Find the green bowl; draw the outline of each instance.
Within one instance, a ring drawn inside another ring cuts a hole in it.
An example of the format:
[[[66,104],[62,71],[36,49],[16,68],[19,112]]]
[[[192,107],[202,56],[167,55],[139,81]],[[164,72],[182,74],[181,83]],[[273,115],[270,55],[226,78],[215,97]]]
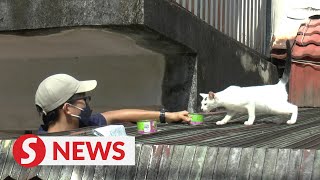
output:
[[[190,124],[193,125],[198,125],[203,124],[204,118],[204,116],[202,114],[192,113],[188,115],[192,116],[191,117],[191,121]]]

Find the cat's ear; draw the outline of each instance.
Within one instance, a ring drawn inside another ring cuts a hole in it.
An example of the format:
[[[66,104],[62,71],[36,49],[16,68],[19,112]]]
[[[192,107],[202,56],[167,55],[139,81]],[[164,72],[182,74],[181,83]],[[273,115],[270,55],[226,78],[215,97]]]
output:
[[[208,94],[209,94],[209,98],[210,100],[214,99],[215,95],[211,90]]]
[[[207,94],[203,93],[200,93],[200,96],[203,98],[207,97]]]

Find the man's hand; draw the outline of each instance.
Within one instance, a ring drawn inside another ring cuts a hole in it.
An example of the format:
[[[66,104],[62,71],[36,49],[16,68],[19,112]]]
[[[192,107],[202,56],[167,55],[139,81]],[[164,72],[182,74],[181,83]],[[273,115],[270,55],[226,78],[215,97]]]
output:
[[[179,122],[181,121],[189,123],[191,120],[191,119],[188,114],[189,114],[188,111],[181,111],[177,112],[166,112],[165,114],[166,122],[170,123],[175,122]]]

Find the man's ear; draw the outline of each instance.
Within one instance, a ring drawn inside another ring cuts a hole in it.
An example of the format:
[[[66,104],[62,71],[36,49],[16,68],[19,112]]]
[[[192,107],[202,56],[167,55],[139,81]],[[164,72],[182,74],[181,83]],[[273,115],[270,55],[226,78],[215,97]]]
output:
[[[214,99],[215,95],[211,90],[208,94],[209,94],[209,98],[210,100]]]
[[[68,114],[72,113],[69,111],[70,104],[68,103],[64,103],[61,109],[65,112],[64,113]]]
[[[203,93],[200,93],[200,96],[203,98],[207,97],[207,94]]]

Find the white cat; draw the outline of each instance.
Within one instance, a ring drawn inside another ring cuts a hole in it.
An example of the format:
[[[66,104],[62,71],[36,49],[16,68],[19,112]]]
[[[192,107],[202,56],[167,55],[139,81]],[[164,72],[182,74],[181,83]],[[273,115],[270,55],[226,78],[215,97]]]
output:
[[[298,107],[288,102],[288,95],[286,89],[286,85],[289,79],[289,75],[291,66],[291,50],[289,41],[286,42],[287,48],[287,54],[288,58],[285,66],[285,70],[282,77],[278,83],[274,85],[268,85],[247,87],[231,86],[220,92],[215,93],[211,92],[207,94],[200,93],[203,99],[201,103],[201,111],[208,112],[215,108],[220,107],[225,107],[227,110],[227,115],[220,121],[216,122],[217,125],[221,125],[225,124],[238,112],[248,112],[249,117],[247,121],[244,122],[245,125],[252,125],[255,119],[255,113],[274,114],[292,114],[291,119],[287,121],[287,124],[293,124],[296,122],[298,113]]]

